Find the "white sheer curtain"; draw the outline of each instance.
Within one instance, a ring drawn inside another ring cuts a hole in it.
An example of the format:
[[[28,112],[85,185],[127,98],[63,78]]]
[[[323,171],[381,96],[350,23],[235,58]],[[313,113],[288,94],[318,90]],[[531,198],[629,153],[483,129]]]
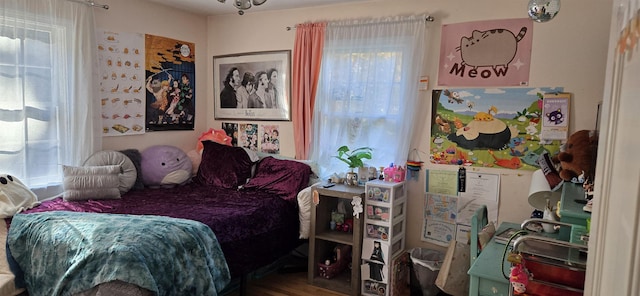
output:
[[[51,197],[61,192],[62,172],[61,165],[79,165],[96,150],[101,148],[99,105],[95,103],[97,99],[95,39],[94,18],[91,6],[66,0],[1,0],[0,5],[0,90],[0,161],[1,173],[15,176],[37,193],[40,199]]]
[[[311,157],[319,163],[321,177],[325,178],[334,173],[345,173],[348,169],[343,163],[333,157],[340,146],[345,145],[352,149],[364,146],[373,147],[373,159],[365,163],[371,166],[387,166],[392,162],[399,165],[404,165],[409,151],[415,116],[418,97],[417,87],[425,53],[426,27],[425,21],[426,15],[332,22],[327,25],[322,65],[315,108]]]

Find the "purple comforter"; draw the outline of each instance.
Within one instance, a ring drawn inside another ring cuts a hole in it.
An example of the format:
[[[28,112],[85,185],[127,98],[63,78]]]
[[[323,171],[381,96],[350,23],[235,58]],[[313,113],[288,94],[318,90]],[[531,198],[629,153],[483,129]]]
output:
[[[295,200],[285,199],[273,194],[251,189],[240,191],[192,183],[181,187],[155,189],[149,188],[139,191],[131,191],[123,195],[121,199],[111,200],[65,201],[61,198],[46,201],[36,207],[24,212],[29,213],[60,210],[82,212],[88,212],[166,216],[193,220],[201,222],[209,226],[217,237],[228,264],[232,276],[238,276],[268,264],[283,256],[300,244],[298,237],[299,226],[297,205]]]

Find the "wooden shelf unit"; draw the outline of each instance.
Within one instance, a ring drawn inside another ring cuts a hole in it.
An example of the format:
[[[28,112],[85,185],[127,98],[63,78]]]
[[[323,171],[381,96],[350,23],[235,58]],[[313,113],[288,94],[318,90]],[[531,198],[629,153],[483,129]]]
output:
[[[360,196],[364,204],[364,187],[337,184],[329,188],[325,188],[320,185],[313,187],[314,197],[317,191],[318,204],[313,203],[311,214],[311,225],[309,239],[308,284],[350,295],[360,295],[360,260],[362,237],[363,217],[357,218],[352,216],[352,207],[351,202],[354,196]],[[329,279],[319,276],[318,263],[324,262],[335,247],[340,245],[351,246],[351,259],[350,266],[346,268],[339,274]],[[331,213],[337,209],[341,200],[344,204],[346,209],[345,219],[353,217],[353,227],[350,232],[342,232],[330,229]]]

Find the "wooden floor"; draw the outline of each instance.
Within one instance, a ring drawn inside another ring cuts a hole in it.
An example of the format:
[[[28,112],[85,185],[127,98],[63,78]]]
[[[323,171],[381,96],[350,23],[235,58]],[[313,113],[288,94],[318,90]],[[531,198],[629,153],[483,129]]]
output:
[[[340,293],[309,285],[307,282],[307,272],[283,273],[273,272],[259,279],[252,279],[248,281],[247,290],[247,295],[254,296],[254,295],[269,296],[304,296],[311,295],[334,296],[344,296],[345,294]],[[227,295],[231,296],[238,296],[239,292],[236,290]]]

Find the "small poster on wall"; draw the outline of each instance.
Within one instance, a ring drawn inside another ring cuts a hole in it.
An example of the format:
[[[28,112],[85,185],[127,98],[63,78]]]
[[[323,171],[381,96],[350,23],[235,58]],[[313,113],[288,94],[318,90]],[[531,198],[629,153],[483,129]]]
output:
[[[222,122],[222,129],[225,131],[226,135],[232,138],[231,143],[233,147],[238,146],[238,124],[236,123]]]
[[[254,151],[258,151],[258,124],[240,123],[238,131],[239,136],[238,139],[238,146],[249,149]]]
[[[260,150],[261,152],[273,154],[280,154],[280,150],[279,125],[261,125]]]
[[[104,31],[97,32],[98,59],[101,71],[99,88],[101,104],[101,112],[104,136],[114,136],[143,134],[145,122],[144,89],[144,41],[143,34],[135,33]]]
[[[560,140],[564,141],[568,139],[569,125],[569,109],[570,93],[548,93],[544,95],[543,102],[543,117],[540,135],[541,140]]]

